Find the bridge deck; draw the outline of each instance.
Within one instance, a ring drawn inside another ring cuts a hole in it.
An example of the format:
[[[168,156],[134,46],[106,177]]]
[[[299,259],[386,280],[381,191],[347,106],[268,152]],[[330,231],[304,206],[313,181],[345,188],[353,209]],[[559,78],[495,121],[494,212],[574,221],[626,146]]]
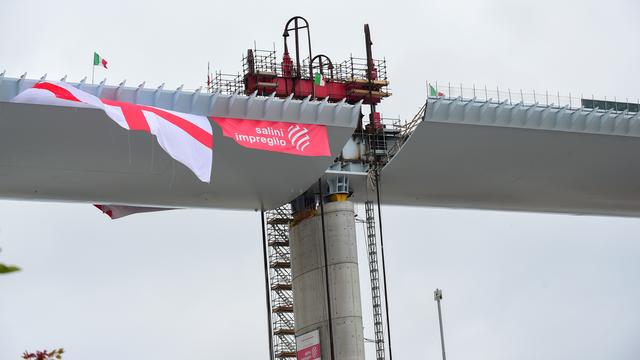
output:
[[[382,177],[383,201],[388,204],[571,213],[634,216],[640,215],[640,119],[638,114],[532,105],[513,105],[457,99],[429,98],[424,119],[398,153],[384,169]]]
[[[210,184],[200,182],[185,166],[171,159],[148,133],[124,130],[108,118],[103,111],[95,109],[6,103],[19,92],[32,86],[37,80],[0,78],[0,197],[16,199],[53,200],[164,207],[201,207],[243,209],[273,208],[292,200],[313,185],[339,154],[356,125],[361,106],[341,103],[235,95],[213,94],[175,90],[137,88],[99,85],[75,84],[82,90],[103,98],[155,106],[194,114],[327,125],[332,157],[307,157],[243,148],[222,134],[222,130],[213,122],[214,137],[213,168]]]

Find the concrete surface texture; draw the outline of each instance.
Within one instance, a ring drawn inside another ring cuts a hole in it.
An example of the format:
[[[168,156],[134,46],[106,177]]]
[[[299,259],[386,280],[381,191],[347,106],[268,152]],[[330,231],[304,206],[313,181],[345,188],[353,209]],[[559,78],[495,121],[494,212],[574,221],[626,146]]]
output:
[[[363,327],[354,214],[354,205],[349,201],[328,203],[324,205],[325,232],[329,279],[329,288],[335,357],[342,360],[364,360]],[[292,228],[290,233],[296,336],[316,329],[320,329],[322,359],[331,359],[327,298],[325,277],[323,236],[321,216],[317,215],[302,221]]]

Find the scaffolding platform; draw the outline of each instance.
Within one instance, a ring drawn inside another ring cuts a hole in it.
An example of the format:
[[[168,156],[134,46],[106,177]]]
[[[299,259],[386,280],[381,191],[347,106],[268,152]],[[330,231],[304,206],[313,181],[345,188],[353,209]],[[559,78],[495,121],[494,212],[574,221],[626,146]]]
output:
[[[297,356],[296,352],[288,351],[283,351],[275,354],[276,358],[296,358]]]
[[[285,313],[283,312],[289,313],[293,313],[293,306],[285,305],[280,305],[282,306],[277,306],[272,308],[273,313]]]
[[[292,284],[288,283],[283,283],[285,284],[280,283],[278,284],[272,284],[271,287],[272,290],[292,290]]]
[[[279,328],[273,330],[274,335],[295,335],[295,331],[294,329],[284,328]]]
[[[290,205],[286,204],[278,208],[266,212],[266,227],[268,251],[270,295],[272,318],[273,351],[275,359],[295,359],[297,352],[295,338],[295,322],[293,310],[293,299],[291,265],[289,242],[289,226],[292,220]],[[267,72],[264,69],[259,71]]]
[[[289,242],[288,240],[284,241],[280,240],[272,240],[268,241],[268,243],[269,246],[278,246],[289,247]]]
[[[276,218],[269,219],[267,222],[267,224],[272,225],[287,225],[294,219],[287,217],[274,217]]]
[[[286,268],[290,268],[291,266],[291,265],[290,261],[280,260],[270,261],[270,267],[273,268],[281,268],[279,269]]]

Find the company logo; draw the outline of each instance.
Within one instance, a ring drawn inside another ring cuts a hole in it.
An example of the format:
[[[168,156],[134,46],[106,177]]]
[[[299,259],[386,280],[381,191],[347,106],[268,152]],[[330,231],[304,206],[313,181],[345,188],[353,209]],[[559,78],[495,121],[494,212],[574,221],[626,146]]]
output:
[[[298,124],[294,123],[257,120],[230,118],[211,117],[222,128],[224,136],[231,138],[238,144],[246,148],[285,153],[302,156],[331,156],[326,125]]]
[[[288,137],[291,143],[291,145],[295,147],[298,151],[304,152],[304,149],[311,144],[311,139],[309,135],[308,136],[309,131],[306,127],[301,127],[297,124],[289,127],[288,132]]]
[[[298,151],[304,153],[306,148],[311,144],[311,138],[309,134],[309,129],[296,124],[288,127],[286,138],[283,129],[276,129],[272,127],[257,127],[252,130],[250,134],[234,132],[234,138],[238,143],[259,144],[263,144],[269,147],[280,147],[284,148],[293,147]]]

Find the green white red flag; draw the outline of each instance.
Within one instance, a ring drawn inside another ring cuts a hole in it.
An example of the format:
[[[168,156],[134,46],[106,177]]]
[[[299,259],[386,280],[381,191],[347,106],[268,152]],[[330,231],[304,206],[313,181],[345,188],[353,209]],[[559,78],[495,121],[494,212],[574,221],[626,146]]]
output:
[[[444,92],[440,91],[435,88],[430,84],[429,85],[429,96],[436,97],[440,97],[444,96]]]
[[[314,76],[314,84],[317,86],[325,86],[325,79],[323,75],[319,72],[316,72]]]
[[[93,65],[96,66],[101,66],[107,69],[107,63],[106,59],[102,58],[98,53],[94,52],[93,61]]]

